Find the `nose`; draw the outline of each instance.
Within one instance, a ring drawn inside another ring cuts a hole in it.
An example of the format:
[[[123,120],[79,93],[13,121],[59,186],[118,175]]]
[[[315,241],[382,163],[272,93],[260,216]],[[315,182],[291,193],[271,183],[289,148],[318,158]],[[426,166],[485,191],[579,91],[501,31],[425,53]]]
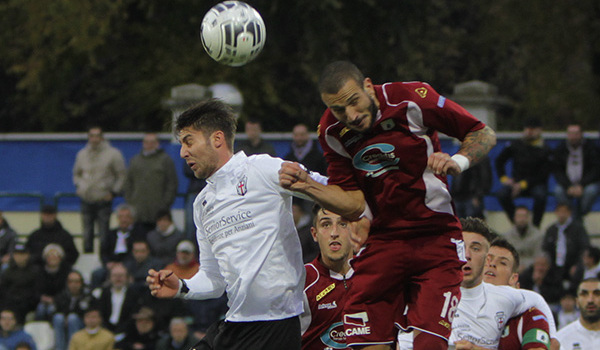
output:
[[[330,236],[333,240],[334,239],[338,237],[339,237],[339,233],[337,232],[339,228],[337,225],[333,225],[333,226],[330,232]]]
[[[348,122],[352,122],[356,120],[360,115],[359,111],[353,106],[346,106],[345,111],[346,116],[348,120]]]
[[[189,156],[189,152],[187,148],[183,144],[180,149],[180,157],[184,159]]]

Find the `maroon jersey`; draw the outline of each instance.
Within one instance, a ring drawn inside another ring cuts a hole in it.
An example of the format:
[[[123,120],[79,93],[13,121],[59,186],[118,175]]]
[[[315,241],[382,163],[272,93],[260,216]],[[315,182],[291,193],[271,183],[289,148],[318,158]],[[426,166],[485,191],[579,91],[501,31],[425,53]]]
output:
[[[549,325],[546,317],[542,312],[535,308],[531,308],[520,316],[510,319],[503,332],[499,345],[499,349],[507,350],[541,348],[550,349]]]
[[[353,273],[352,269],[344,276],[330,270],[321,264],[318,256],[315,260],[305,265],[306,272],[305,293],[309,306],[309,310],[306,310],[303,316],[311,319],[310,324],[302,336],[302,350],[310,350],[351,349],[346,346],[346,340],[342,318],[342,310],[346,299],[347,291],[351,283],[349,279]]]
[[[351,130],[336,119],[328,108],[323,115],[319,125],[319,139],[328,162],[329,184],[339,185],[345,190],[362,190],[374,216],[370,233],[377,233],[383,230],[406,233],[441,232],[461,228],[455,216],[446,178],[426,169],[428,156],[441,150],[438,131],[462,141],[468,132],[482,129],[485,125],[460,106],[440,95],[426,83],[411,82],[407,83],[390,83],[375,86],[375,92],[380,104],[380,109],[371,129],[363,133]]]

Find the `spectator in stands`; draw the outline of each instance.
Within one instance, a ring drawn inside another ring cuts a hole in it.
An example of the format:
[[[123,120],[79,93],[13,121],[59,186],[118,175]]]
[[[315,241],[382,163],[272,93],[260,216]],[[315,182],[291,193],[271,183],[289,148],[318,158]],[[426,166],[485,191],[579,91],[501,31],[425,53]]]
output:
[[[68,273],[66,288],[60,293],[55,298],[56,311],[52,318],[52,324],[55,336],[55,350],[67,350],[67,346],[72,336],[84,327],[83,319],[85,311],[91,306],[92,298],[84,283],[84,279],[80,272],[73,270]]]
[[[324,157],[323,153],[319,147],[317,142],[310,138],[309,132],[307,126],[301,123],[294,126],[292,133],[292,142],[290,146],[290,151],[283,158],[287,160],[303,164],[308,170],[317,172],[321,174],[325,175],[327,170],[327,163]]]
[[[482,160],[458,175],[453,176],[450,190],[456,209],[456,215],[461,218],[472,217],[476,217],[484,219],[484,197],[490,192],[492,184],[492,170],[489,158],[486,156]]]
[[[52,243],[45,247],[42,255],[45,262],[39,277],[39,292],[41,295],[36,309],[35,320],[50,321],[56,310],[55,298],[66,286],[67,277],[70,269],[64,261],[64,251],[60,245]]]
[[[235,148],[235,152],[244,151],[245,155],[260,154],[268,154],[275,157],[276,153],[274,148],[272,144],[262,138],[262,126],[260,121],[253,119],[249,119],[245,124],[245,132],[247,139],[245,140],[241,140],[237,143]]]
[[[114,265],[109,272],[109,279],[110,285],[101,289],[95,289],[92,293],[97,300],[97,306],[101,313],[104,327],[114,333],[117,342],[123,339],[124,334],[127,329],[130,318],[139,307],[139,296],[134,289],[130,288],[130,277],[127,270],[121,263]]]
[[[187,240],[183,240],[177,245],[176,252],[176,256],[175,260],[171,263],[164,267],[164,269],[173,271],[176,275],[183,279],[188,279],[197,273],[199,268],[198,255],[196,254],[197,248],[191,241]]]
[[[146,278],[147,274],[150,269],[161,269],[164,265],[161,261],[150,254],[150,248],[148,242],[144,240],[137,240],[133,242],[132,251],[132,256],[124,261],[124,264],[133,280],[131,287],[140,293],[144,292],[145,293],[149,291],[146,285]]]
[[[554,311],[558,310],[560,299],[564,292],[560,276],[550,274],[551,263],[550,258],[545,254],[541,254],[534,259],[534,263],[528,268],[524,270],[519,279],[521,288],[532,290],[542,295]]]
[[[125,204],[121,204],[116,208],[116,212],[118,227],[109,231],[105,239],[102,243],[100,253],[100,258],[102,266],[95,270],[92,274],[91,284],[92,288],[102,285],[106,280],[109,271],[115,264],[120,263],[132,257],[132,245],[134,240],[144,240],[146,234],[141,226],[135,222],[135,210],[132,206]]]
[[[170,209],[176,197],[178,185],[178,181],[175,166],[171,157],[161,148],[157,134],[153,133],[148,133],[144,135],[142,146],[142,152],[136,155],[131,159],[124,188],[125,199],[127,203],[136,209],[137,217],[137,221],[142,224],[147,232],[151,230],[155,227],[155,221],[157,213],[161,210]]]
[[[16,314],[18,323],[24,323],[25,317],[28,313],[35,310],[39,296],[39,283],[40,267],[31,262],[29,250],[25,244],[18,242],[15,245],[9,267],[0,274],[0,308],[5,308],[10,307]]]
[[[84,314],[84,320],[85,328],[75,333],[72,337],[69,343],[69,350],[113,350],[115,341],[114,334],[101,326],[103,322],[101,311],[91,306]]]
[[[81,210],[83,229],[83,246],[85,254],[94,252],[95,223],[98,223],[98,231],[101,243],[109,229],[110,218],[112,211],[112,203],[114,198],[121,193],[126,176],[125,160],[122,154],[117,148],[113,147],[104,139],[102,127],[93,126],[88,129],[88,141],[86,146],[77,153],[73,169],[73,181],[76,188],[76,192],[81,201]]]
[[[29,344],[32,349],[36,350],[36,345],[32,337],[19,326],[18,318],[13,310],[6,308],[0,311],[0,349],[3,345],[7,350],[15,349],[18,344],[23,342]]]
[[[119,341],[115,344],[115,348],[120,349],[151,350],[155,350],[155,345],[159,337],[156,327],[156,323],[154,311],[150,307],[143,306],[137,313],[133,315],[134,325],[129,327],[123,340]]]
[[[597,278],[583,280],[577,288],[576,302],[580,312],[580,317],[575,321],[563,328],[558,332],[557,337],[561,344],[561,349],[572,349],[576,350],[583,349],[600,349],[600,280]]]
[[[550,258],[551,263],[550,274],[559,276],[565,286],[566,290],[571,290],[574,294],[577,283],[573,284],[573,279],[576,267],[581,262],[581,257],[590,244],[589,237],[585,228],[581,222],[573,219],[571,209],[568,204],[562,203],[558,203],[555,209],[555,213],[557,221],[547,228],[542,245],[543,250]]]
[[[156,350],[189,350],[195,343],[199,341],[194,335],[189,332],[188,326],[184,319],[179,317],[175,317],[171,319],[169,326],[169,334],[162,336],[156,345]]]
[[[7,267],[17,238],[17,234],[10,226],[4,217],[2,211],[0,211],[0,272]]]
[[[570,323],[578,319],[579,317],[579,312],[576,307],[576,300],[575,296],[571,293],[565,293],[560,300],[560,309],[557,314],[557,328],[559,329],[563,328]]]
[[[524,122],[523,137],[508,144],[500,153],[496,159],[496,170],[502,186],[497,193],[498,200],[511,221],[514,216],[515,207],[514,199],[518,197],[533,197],[534,201],[533,208],[533,224],[539,228],[545,211],[548,189],[548,180],[552,167],[550,150],[544,143],[542,136],[542,125],[538,118],[529,118]],[[512,159],[512,174],[507,174],[506,164]]]
[[[203,189],[206,184],[206,180],[196,178],[192,170],[184,160],[183,165],[183,173],[185,177],[189,179],[189,184],[187,188],[185,200],[184,217],[185,220],[184,235],[186,239],[195,240],[196,234],[196,228],[193,217],[193,203],[195,199],[199,192]]]
[[[294,197],[292,203],[292,212],[295,226],[301,243],[302,251],[303,263],[308,263],[315,259],[319,252],[319,247],[313,238],[311,232],[311,227],[313,216],[306,209],[306,205],[304,200],[296,197]]]
[[[65,262],[69,267],[73,266],[79,257],[79,253],[75,245],[73,237],[68,231],[64,229],[61,223],[57,218],[57,210],[55,206],[51,205],[44,205],[41,210],[41,227],[30,234],[26,244],[31,254],[32,262],[41,266],[44,264],[42,253],[44,249],[48,244],[55,243],[59,245],[63,248],[65,255]]]
[[[165,210],[157,211],[156,220],[156,228],[148,233],[147,240],[153,256],[157,258],[162,262],[162,266],[174,261],[177,244],[184,239],[184,235],[174,224],[170,210]]]
[[[600,154],[597,148],[590,140],[584,139],[582,130],[580,124],[571,124],[567,126],[566,136],[566,140],[560,143],[554,151],[554,171],[553,173],[557,183],[554,190],[554,194],[558,203],[565,203],[573,205],[574,218],[581,220],[585,215],[589,213],[596,199],[600,193],[600,162],[599,158]]]
[[[525,206],[517,206],[514,213],[513,224],[510,230],[502,235],[506,239],[513,245],[519,254],[520,260],[519,271],[517,272],[521,273],[527,268],[532,265],[534,260],[542,251],[541,246],[544,235],[540,230],[531,223],[531,211]]]
[[[589,278],[600,278],[600,248],[591,245],[584,250],[582,258],[577,265],[573,274],[572,283],[577,286],[582,280]]]

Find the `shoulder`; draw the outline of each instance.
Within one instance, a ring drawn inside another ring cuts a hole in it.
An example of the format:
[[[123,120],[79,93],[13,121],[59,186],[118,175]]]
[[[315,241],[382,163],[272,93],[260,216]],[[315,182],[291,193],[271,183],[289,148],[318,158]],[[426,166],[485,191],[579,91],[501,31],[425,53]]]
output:
[[[247,157],[246,163],[249,169],[256,173],[263,174],[269,176],[278,176],[278,172],[284,160],[280,158],[274,157],[267,154],[255,154]]]
[[[573,335],[577,333],[580,327],[580,322],[581,321],[577,320],[573,322],[558,330],[557,335],[557,339],[558,337],[561,342],[563,338],[564,339],[572,337]]]
[[[305,286],[305,291],[311,287],[319,280],[320,274],[317,268],[314,264],[314,262],[312,262],[304,265],[306,273]]]
[[[381,85],[379,89],[375,89],[380,91],[384,100],[388,105],[392,105],[400,103],[404,101],[410,101],[418,103],[427,102],[433,97],[435,102],[437,101],[438,93],[428,84],[423,82],[414,81],[410,82],[392,82]]]

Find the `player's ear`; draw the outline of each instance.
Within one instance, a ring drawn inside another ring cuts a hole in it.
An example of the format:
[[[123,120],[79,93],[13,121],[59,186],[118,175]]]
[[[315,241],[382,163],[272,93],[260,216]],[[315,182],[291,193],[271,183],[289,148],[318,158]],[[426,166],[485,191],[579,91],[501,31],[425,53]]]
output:
[[[211,142],[215,148],[219,148],[225,146],[226,144],[225,136],[223,132],[219,130],[216,131],[211,134]]]
[[[519,278],[519,274],[517,273],[512,273],[512,274],[509,280],[509,285],[514,286],[516,286],[518,289],[519,281],[518,283]]]
[[[375,88],[374,90],[374,85],[371,80],[371,79],[367,77],[367,78],[364,79],[363,84],[363,90],[367,92],[371,97],[371,98],[376,99]]]
[[[317,242],[317,230],[313,227],[311,227],[310,230],[312,236],[314,241]]]

